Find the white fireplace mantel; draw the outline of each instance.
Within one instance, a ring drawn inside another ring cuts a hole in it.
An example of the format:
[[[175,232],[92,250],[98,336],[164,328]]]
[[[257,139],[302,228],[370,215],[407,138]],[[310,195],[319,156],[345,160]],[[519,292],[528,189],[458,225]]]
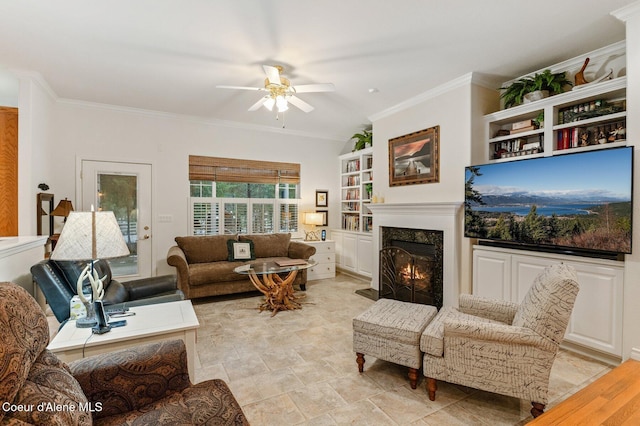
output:
[[[378,254],[381,248],[381,227],[407,228],[443,231],[443,306],[457,306],[460,289],[459,277],[460,257],[460,231],[462,224],[461,218],[462,202],[423,202],[421,203],[392,203],[370,204],[366,206],[372,211],[374,227],[373,232],[374,264],[372,276],[372,288],[378,290],[379,276],[379,258]]]

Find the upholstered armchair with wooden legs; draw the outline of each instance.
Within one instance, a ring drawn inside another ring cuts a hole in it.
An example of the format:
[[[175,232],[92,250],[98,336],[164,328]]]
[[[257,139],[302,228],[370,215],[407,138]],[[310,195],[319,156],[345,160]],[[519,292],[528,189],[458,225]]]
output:
[[[548,400],[548,387],[551,368],[566,330],[579,288],[575,272],[572,267],[562,264],[549,266],[536,277],[531,288],[519,305],[511,302],[492,300],[470,295],[460,295],[459,309],[444,307],[427,327],[421,337],[421,349],[425,354],[423,360],[423,373],[427,379],[427,389],[430,400],[435,400],[438,380],[532,401],[531,413],[535,417],[541,415]]]
[[[0,386],[0,400],[3,404],[0,414],[0,425],[128,425],[137,424],[170,425],[208,424],[223,425],[249,425],[240,407],[224,380],[214,379],[192,385],[188,374],[186,351],[183,340],[164,341],[85,358],[66,364],[46,348],[49,341],[49,332],[47,319],[35,299],[22,288],[10,283],[0,283]]]

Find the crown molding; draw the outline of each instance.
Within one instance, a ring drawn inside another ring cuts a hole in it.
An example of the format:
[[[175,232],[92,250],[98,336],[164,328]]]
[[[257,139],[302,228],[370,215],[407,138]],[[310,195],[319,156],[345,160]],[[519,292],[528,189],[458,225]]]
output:
[[[58,103],[73,106],[90,109],[100,109],[160,118],[179,120],[193,123],[239,129],[273,133],[332,141],[333,142],[344,142],[344,138],[319,135],[302,131],[292,130],[285,128],[256,125],[239,122],[223,120],[191,115],[165,112],[161,111],[107,104],[64,98],[57,98]]]
[[[433,88],[387,109],[367,117],[372,122],[387,117],[412,107],[458,88],[463,87],[472,83],[474,79],[474,73],[470,72],[453,80]]]
[[[58,96],[55,92],[46,81],[43,76],[39,73],[34,71],[19,69],[9,69],[7,70],[20,80],[27,80],[32,82],[36,84],[49,96],[52,101],[58,101]]]
[[[161,111],[107,104],[59,97],[39,72],[20,69],[5,69],[21,80],[27,80],[36,84],[56,103],[93,109],[101,109],[161,118],[178,120],[207,125],[218,126],[246,130],[274,133],[286,135],[325,140],[333,142],[344,142],[344,137],[320,135],[308,132],[292,130],[286,128],[263,126],[231,121],[221,120],[204,117],[183,114],[171,113]]]
[[[636,2],[611,12],[610,14],[621,21],[626,22],[632,17],[636,15],[640,15],[640,1],[636,1]]]

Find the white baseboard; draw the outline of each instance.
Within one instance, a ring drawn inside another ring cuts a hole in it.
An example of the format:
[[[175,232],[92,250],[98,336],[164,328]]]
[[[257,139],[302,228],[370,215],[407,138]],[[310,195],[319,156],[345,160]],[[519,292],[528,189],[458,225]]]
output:
[[[640,361],[640,348],[632,348],[630,356],[630,358],[636,360],[636,361]]]

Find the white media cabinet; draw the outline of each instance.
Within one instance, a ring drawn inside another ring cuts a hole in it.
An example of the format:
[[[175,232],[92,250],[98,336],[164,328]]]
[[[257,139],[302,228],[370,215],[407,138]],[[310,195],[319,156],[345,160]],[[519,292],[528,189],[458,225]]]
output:
[[[582,347],[600,352],[611,358],[622,358],[622,334],[624,271],[624,262],[551,253],[526,251],[488,246],[476,245],[473,249],[473,291],[475,295],[517,302],[521,301],[538,273],[550,264],[561,262],[573,266],[577,272],[580,288],[564,341],[573,346]]]

